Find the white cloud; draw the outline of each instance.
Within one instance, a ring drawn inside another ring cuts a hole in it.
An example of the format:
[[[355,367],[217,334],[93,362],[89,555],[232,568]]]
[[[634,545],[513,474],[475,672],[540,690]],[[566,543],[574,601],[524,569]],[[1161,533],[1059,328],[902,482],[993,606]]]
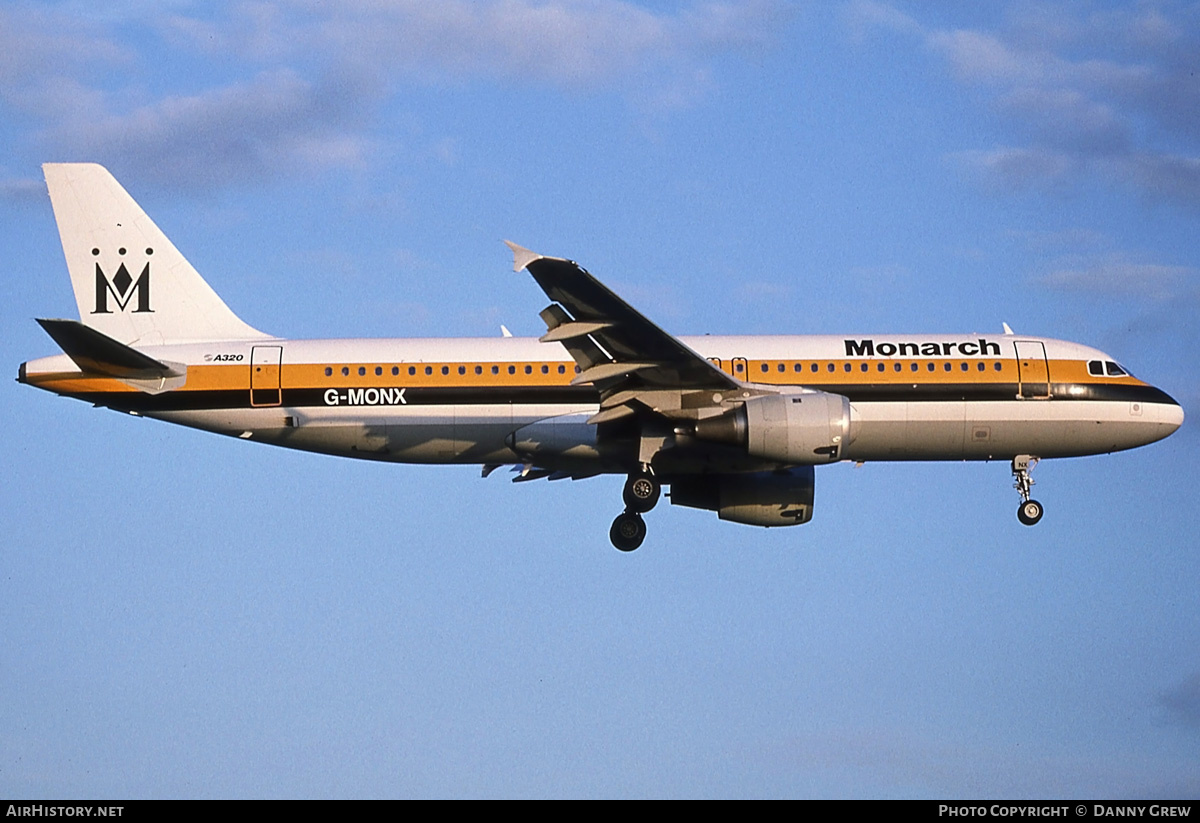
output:
[[[1148,299],[1158,301],[1174,299],[1200,284],[1197,269],[1190,267],[1128,260],[1118,255],[1110,255],[1103,258],[1083,261],[1080,265],[1056,268],[1040,279],[1042,283],[1051,288],[1082,293],[1107,299],[1112,297]]]
[[[632,79],[655,83],[675,75],[690,76],[713,54],[764,47],[788,9],[783,3],[766,0],[698,3],[669,14],[621,0],[490,0],[486,2],[405,0],[347,0],[334,4],[297,0],[280,6],[240,2],[216,18],[172,16],[161,24],[166,37],[197,50],[220,54],[234,53],[247,60],[267,60],[283,57],[341,65],[392,80],[409,76],[433,82],[479,78],[551,85],[592,91],[622,86]]]
[[[965,81],[1000,85],[1036,82],[1050,72],[1046,55],[1017,53],[995,36],[975,31],[957,30],[953,31],[936,31],[929,33],[926,39],[927,45],[946,59],[959,77]]]
[[[369,150],[368,141],[345,130],[347,112],[338,88],[314,85],[287,70],[263,73],[252,80],[186,97],[168,97],[126,113],[73,119],[51,128],[45,138],[68,156],[92,157],[103,160],[134,159],[149,178],[165,184],[206,187],[217,185],[229,180],[304,169],[354,166],[363,163]]]
[[[1020,87],[1003,94],[998,100],[999,110],[1027,123],[1029,128],[1039,140],[1052,145],[1076,148],[1089,153],[1096,153],[1122,150],[1130,143],[1128,126],[1110,104],[1094,101],[1075,89],[1055,88]]]
[[[853,0],[846,7],[844,17],[856,39],[861,39],[869,35],[874,29],[883,29],[908,34],[919,34],[921,30],[920,24],[908,15],[884,3],[873,0]]]
[[[490,0],[486,2],[403,0],[348,0],[338,3],[295,0],[282,3],[238,2],[187,13],[140,14],[135,21],[109,16],[82,23],[60,14],[20,5],[0,10],[0,102],[33,124],[41,155],[48,146],[65,158],[138,165],[170,184],[212,187],[237,179],[361,166],[370,160],[375,142],[368,136],[383,104],[406,84],[506,83],[549,87],[570,92],[618,94],[648,109],[662,111],[694,104],[712,85],[710,64],[721,55],[764,49],[789,8],[776,0],[695,3],[667,12],[619,0]],[[152,85],[181,70],[196,84],[213,75],[224,78],[213,85],[165,96]]]
[[[40,202],[45,195],[45,185],[42,180],[29,178],[6,178],[0,180],[0,199],[11,202]]]
[[[100,63],[107,65],[125,63],[130,57],[128,50],[119,46],[95,25],[67,14],[22,4],[0,7],[0,97],[23,96],[23,90],[38,85],[47,78],[59,76],[65,70]]]
[[[1200,67],[1200,9],[1165,2],[1154,6],[1095,11],[1086,6],[1032,6],[992,30],[900,27],[891,16],[876,8],[869,17],[880,31],[905,31],[944,61],[957,80],[990,96],[994,111],[1027,143],[961,152],[957,158],[995,182],[1020,188],[1042,186],[1059,187],[1089,178],[1126,186],[1147,197],[1200,206],[1200,85],[1195,81]]]
[[[1187,679],[1176,687],[1161,695],[1160,702],[1171,714],[1173,719],[1179,724],[1200,730],[1200,671]]]
[[[1060,184],[1069,179],[1078,168],[1078,160],[1065,153],[1043,148],[1000,147],[996,149],[984,151],[964,151],[951,157],[969,171],[979,174],[987,181],[997,180],[1015,188],[1043,187],[1053,184]]]

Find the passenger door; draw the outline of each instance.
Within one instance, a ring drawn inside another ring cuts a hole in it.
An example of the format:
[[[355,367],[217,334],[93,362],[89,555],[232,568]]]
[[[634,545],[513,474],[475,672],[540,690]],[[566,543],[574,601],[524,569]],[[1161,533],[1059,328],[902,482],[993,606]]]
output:
[[[251,363],[251,405],[257,407],[279,406],[281,402],[281,368],[282,346],[256,346],[252,348]]]
[[[1019,396],[1025,399],[1045,399],[1050,397],[1049,369],[1044,344],[1039,341],[1015,341],[1015,346],[1019,378]]]

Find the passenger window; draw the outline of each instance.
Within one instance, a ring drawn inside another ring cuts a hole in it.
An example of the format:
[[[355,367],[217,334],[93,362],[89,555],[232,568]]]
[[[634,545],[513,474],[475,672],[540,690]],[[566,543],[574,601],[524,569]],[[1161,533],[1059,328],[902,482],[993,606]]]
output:
[[[910,366],[910,370],[913,372],[917,372],[919,369],[919,365],[917,362],[913,362]]]
[[[358,372],[359,376],[365,376],[366,372],[366,371],[365,367],[360,367],[358,368]]]
[[[398,376],[400,371],[399,367],[397,366],[393,366],[391,370],[392,375],[394,376]]]
[[[494,375],[498,375],[500,371],[499,366],[494,364],[491,368],[491,373]]]
[[[383,371],[382,367],[378,365],[375,369],[375,375],[377,376],[381,376]]]
[[[833,373],[835,371],[835,367],[834,363],[831,362],[827,364],[827,370],[829,373]]]
[[[769,368],[768,364],[764,362],[764,363],[761,364],[761,371],[764,373],[768,372]]]
[[[477,364],[474,368],[474,373],[477,375],[482,375],[483,371],[483,370],[482,366],[478,365]]]
[[[952,371],[952,363],[948,362],[947,362],[945,363],[944,364],[944,371],[948,372]]]
[[[509,365],[508,368],[508,372],[510,375],[514,375],[516,373],[516,369],[515,365]]]
[[[802,364],[798,362],[794,364],[793,370],[798,373],[802,371]]]
[[[782,373],[785,372],[786,367],[784,363],[779,363],[777,367],[778,372]]]
[[[343,376],[348,376],[349,374],[349,368],[347,367],[343,367],[341,371]]]
[[[969,370],[969,364],[965,361],[964,360],[961,364],[961,371],[966,372]]]
[[[880,372],[884,372],[885,370],[885,365],[882,361],[877,364],[877,371]]]
[[[565,374],[566,370],[566,369],[565,365],[561,364],[557,367],[558,374]]]
[[[426,366],[425,369],[425,373],[427,376],[433,374],[433,368],[430,366]]]
[[[739,373],[743,371],[743,363],[739,362],[735,364],[735,371],[739,372]]]
[[[861,372],[865,372],[864,373],[869,371],[869,367],[868,363],[864,362],[863,362],[860,367]]]
[[[524,367],[525,374],[532,374],[532,366],[528,364]]]
[[[814,362],[815,363],[812,363],[810,368],[811,372],[815,373],[818,372],[819,368],[818,364]]]
[[[413,377],[416,373],[416,367],[414,366],[410,366],[408,370],[408,374]]]
[[[927,365],[927,371],[931,372],[935,371],[936,366],[933,362],[929,362]]]
[[[549,366],[544,364],[541,367],[541,371],[544,375],[549,373]]]
[[[458,371],[459,375],[465,375],[466,373],[466,367],[461,365],[458,367]]]
[[[994,363],[994,370],[998,372],[1002,371],[1002,364],[998,361]]]
[[[844,372],[848,373],[852,371],[852,364],[848,362],[845,362],[843,368]]]
[[[332,376],[333,371],[331,367],[326,367],[324,371],[326,377],[331,376]]]
[[[977,363],[977,369],[980,373],[981,372],[985,371],[986,367],[984,363],[981,361]]]
[[[447,366],[442,366],[441,368],[441,372],[444,376],[449,374],[449,367]]]
[[[902,370],[902,366],[900,362],[895,362],[894,365],[894,370],[895,372],[899,372]],[[913,364],[915,371],[915,368],[916,364]]]

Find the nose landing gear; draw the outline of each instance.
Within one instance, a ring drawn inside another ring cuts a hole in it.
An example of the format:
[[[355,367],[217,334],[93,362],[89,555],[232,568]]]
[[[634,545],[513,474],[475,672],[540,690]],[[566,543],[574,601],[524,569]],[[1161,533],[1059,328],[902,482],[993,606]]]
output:
[[[1022,500],[1018,508],[1017,515],[1019,521],[1026,526],[1032,526],[1039,522],[1045,512],[1042,504],[1030,498],[1031,488],[1035,483],[1029,475],[1040,459],[1030,455],[1018,455],[1012,461],[1012,473],[1015,479],[1014,488],[1018,490]]]

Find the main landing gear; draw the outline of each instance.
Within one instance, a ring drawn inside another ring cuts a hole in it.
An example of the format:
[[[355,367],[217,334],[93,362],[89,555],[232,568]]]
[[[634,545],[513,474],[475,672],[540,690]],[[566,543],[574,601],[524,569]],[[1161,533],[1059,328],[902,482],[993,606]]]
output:
[[[617,549],[624,552],[630,552],[636,550],[643,542],[647,533],[647,526],[639,513],[626,511],[618,516],[614,521],[610,530],[610,540]]]
[[[629,475],[622,494],[627,509],[615,519],[610,530],[610,540],[618,550],[626,552],[636,550],[644,541],[647,530],[642,514],[651,510],[657,503],[661,493],[661,484],[648,470]]]
[[[1031,488],[1035,483],[1029,475],[1040,459],[1030,455],[1018,455],[1012,461],[1012,473],[1015,479],[1014,486],[1021,496],[1022,500],[1017,512],[1018,521],[1027,526],[1032,526],[1039,522],[1044,513],[1044,508],[1039,502],[1030,498]]]

